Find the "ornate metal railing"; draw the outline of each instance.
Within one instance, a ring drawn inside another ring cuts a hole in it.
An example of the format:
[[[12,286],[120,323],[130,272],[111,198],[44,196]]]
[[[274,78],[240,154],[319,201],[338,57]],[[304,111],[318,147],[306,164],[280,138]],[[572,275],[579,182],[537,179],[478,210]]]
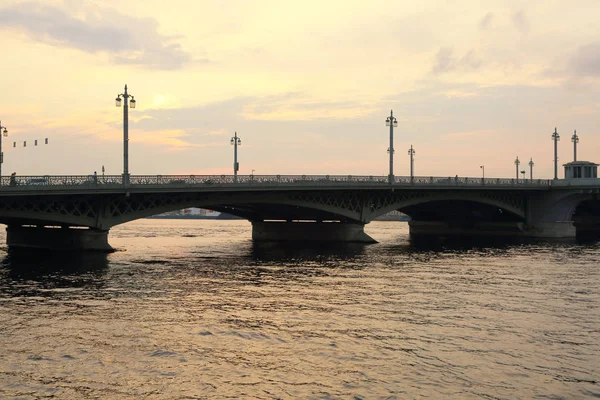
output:
[[[263,186],[290,186],[305,185],[310,186],[321,185],[325,186],[338,185],[390,185],[387,176],[324,175],[240,175],[236,178],[232,175],[131,175],[127,186],[160,186],[193,185],[205,187],[212,186],[246,186],[250,185]],[[118,175],[97,176],[91,175],[46,176],[3,176],[0,181],[0,191],[16,187],[22,188],[65,187],[75,187],[120,186],[124,185],[122,176]],[[553,185],[553,181],[548,179],[536,179],[484,178],[456,177],[395,177],[393,185],[404,186],[410,185],[459,186],[547,187]]]

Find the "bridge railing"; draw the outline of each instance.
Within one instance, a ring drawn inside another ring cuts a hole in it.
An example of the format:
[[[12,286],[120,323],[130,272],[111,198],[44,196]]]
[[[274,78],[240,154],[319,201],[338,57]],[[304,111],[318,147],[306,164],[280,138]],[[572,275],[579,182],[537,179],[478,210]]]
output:
[[[129,179],[129,186],[173,186],[177,185],[214,186],[237,186],[241,185],[274,186],[287,185],[291,186],[304,185],[316,186],[347,185],[389,185],[388,176],[336,175],[239,175],[235,177],[231,175],[131,175]],[[13,187],[39,189],[46,187],[95,187],[99,185],[122,186],[124,181],[121,175],[96,176],[92,175],[77,175],[57,176],[46,175],[42,176],[3,176],[0,181],[1,189]],[[547,179],[530,179],[498,178],[448,177],[398,177],[394,178],[394,185],[402,186],[410,185],[457,186],[500,186],[539,187],[552,186],[554,181]]]
[[[514,178],[484,178],[462,177],[454,176],[456,177],[415,177],[411,179],[410,177],[396,177],[396,183],[421,184],[448,185],[488,186],[541,186],[552,186],[552,180],[546,179],[520,179],[518,180]]]

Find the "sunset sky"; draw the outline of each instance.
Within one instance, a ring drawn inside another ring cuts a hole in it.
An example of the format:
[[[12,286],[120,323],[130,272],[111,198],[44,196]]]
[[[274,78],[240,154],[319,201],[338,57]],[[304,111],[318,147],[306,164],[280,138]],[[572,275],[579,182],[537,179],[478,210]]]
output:
[[[130,113],[130,174],[231,174],[234,153],[229,141],[236,130],[243,143],[239,151],[240,174],[300,174],[387,175],[389,132],[384,123],[392,108],[399,122],[395,134],[395,175],[409,175],[409,145],[415,148],[415,174],[421,176],[481,176],[480,165],[485,165],[485,177],[514,177],[516,155],[523,161],[522,170],[533,157],[534,177],[551,178],[553,173],[553,144],[550,136],[556,126],[560,135],[559,164],[573,160],[571,137],[575,128],[580,138],[577,159],[600,162],[600,2],[596,0],[558,1],[352,1],[222,0],[216,1],[108,0],[21,1],[0,0],[0,120],[10,133],[3,141],[4,159],[2,174],[35,175],[91,174],[105,166],[107,175],[123,173],[123,113],[113,102],[126,83],[138,104]],[[49,144],[33,147],[33,141],[49,138]]]

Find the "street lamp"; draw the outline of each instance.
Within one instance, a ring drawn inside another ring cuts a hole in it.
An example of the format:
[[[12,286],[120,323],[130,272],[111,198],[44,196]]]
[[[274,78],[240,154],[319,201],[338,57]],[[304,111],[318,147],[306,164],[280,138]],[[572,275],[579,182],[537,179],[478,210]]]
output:
[[[579,137],[577,136],[576,129],[571,139],[574,145],[574,160],[572,161],[577,161],[577,145],[579,142]]]
[[[555,126],[555,130],[553,134],[552,133],[552,138],[554,142],[554,179],[558,179],[558,162],[557,147],[557,143],[560,139],[560,137],[557,131],[556,127]]]
[[[127,89],[127,84],[124,88],[124,93],[118,94],[115,100],[117,108],[121,106],[121,98],[124,102],[123,107],[123,131],[124,135],[123,139],[124,151],[123,182],[123,184],[129,184],[128,152],[128,107],[135,108],[136,102],[133,95],[128,94]],[[129,97],[131,99],[128,106]]]
[[[237,132],[235,132],[234,137],[231,138],[230,143],[230,144],[234,146],[234,165],[233,163],[234,171],[234,182],[237,182],[237,174],[239,170],[239,164],[237,160],[237,146],[242,144],[241,143],[241,139],[237,136]]]
[[[524,184],[525,182],[525,175],[526,171],[525,170],[521,170],[522,178]]]
[[[390,156],[389,167],[389,182],[391,185],[394,181],[393,168],[393,156],[394,152],[393,143],[393,128],[397,126],[397,119],[393,115],[393,110],[391,110],[390,115],[386,120],[386,126],[390,126],[390,145],[388,149],[388,152]]]
[[[480,165],[480,167],[482,170],[482,181],[486,180],[485,179],[485,167],[484,165]]]
[[[409,148],[408,153],[410,156],[410,176],[411,182],[413,182],[414,176],[414,157],[415,151],[411,144],[410,150]]]
[[[0,138],[0,186],[1,184],[1,176],[2,178],[1,172],[1,168],[3,161],[2,142],[2,137],[7,137],[8,135],[8,133],[7,128],[1,125],[1,120],[0,123],[0,133],[1,131]]]
[[[533,173],[532,174],[534,163],[532,160],[532,158],[530,158],[530,162],[528,163],[530,168],[530,181],[532,181]]]
[[[515,162],[514,160],[514,162],[516,167],[516,180],[518,184],[519,182],[519,166],[520,162],[517,155]]]

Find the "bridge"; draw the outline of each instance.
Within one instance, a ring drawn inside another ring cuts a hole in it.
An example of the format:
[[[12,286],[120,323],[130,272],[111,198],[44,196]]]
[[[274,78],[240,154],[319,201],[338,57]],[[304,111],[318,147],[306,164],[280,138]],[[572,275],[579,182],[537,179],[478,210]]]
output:
[[[109,251],[108,234],[113,226],[160,213],[191,207],[207,208],[239,216],[251,221],[253,240],[313,240],[375,242],[364,231],[364,226],[377,217],[393,210],[398,210],[410,216],[410,235],[481,235],[553,238],[572,237],[578,234],[600,231],[600,178],[566,179],[520,179],[449,177],[402,177],[376,176],[285,175],[141,176],[91,176],[82,176],[22,176],[2,177],[0,181],[0,223],[7,224],[7,243],[9,247],[31,247],[59,249],[83,249]]]

